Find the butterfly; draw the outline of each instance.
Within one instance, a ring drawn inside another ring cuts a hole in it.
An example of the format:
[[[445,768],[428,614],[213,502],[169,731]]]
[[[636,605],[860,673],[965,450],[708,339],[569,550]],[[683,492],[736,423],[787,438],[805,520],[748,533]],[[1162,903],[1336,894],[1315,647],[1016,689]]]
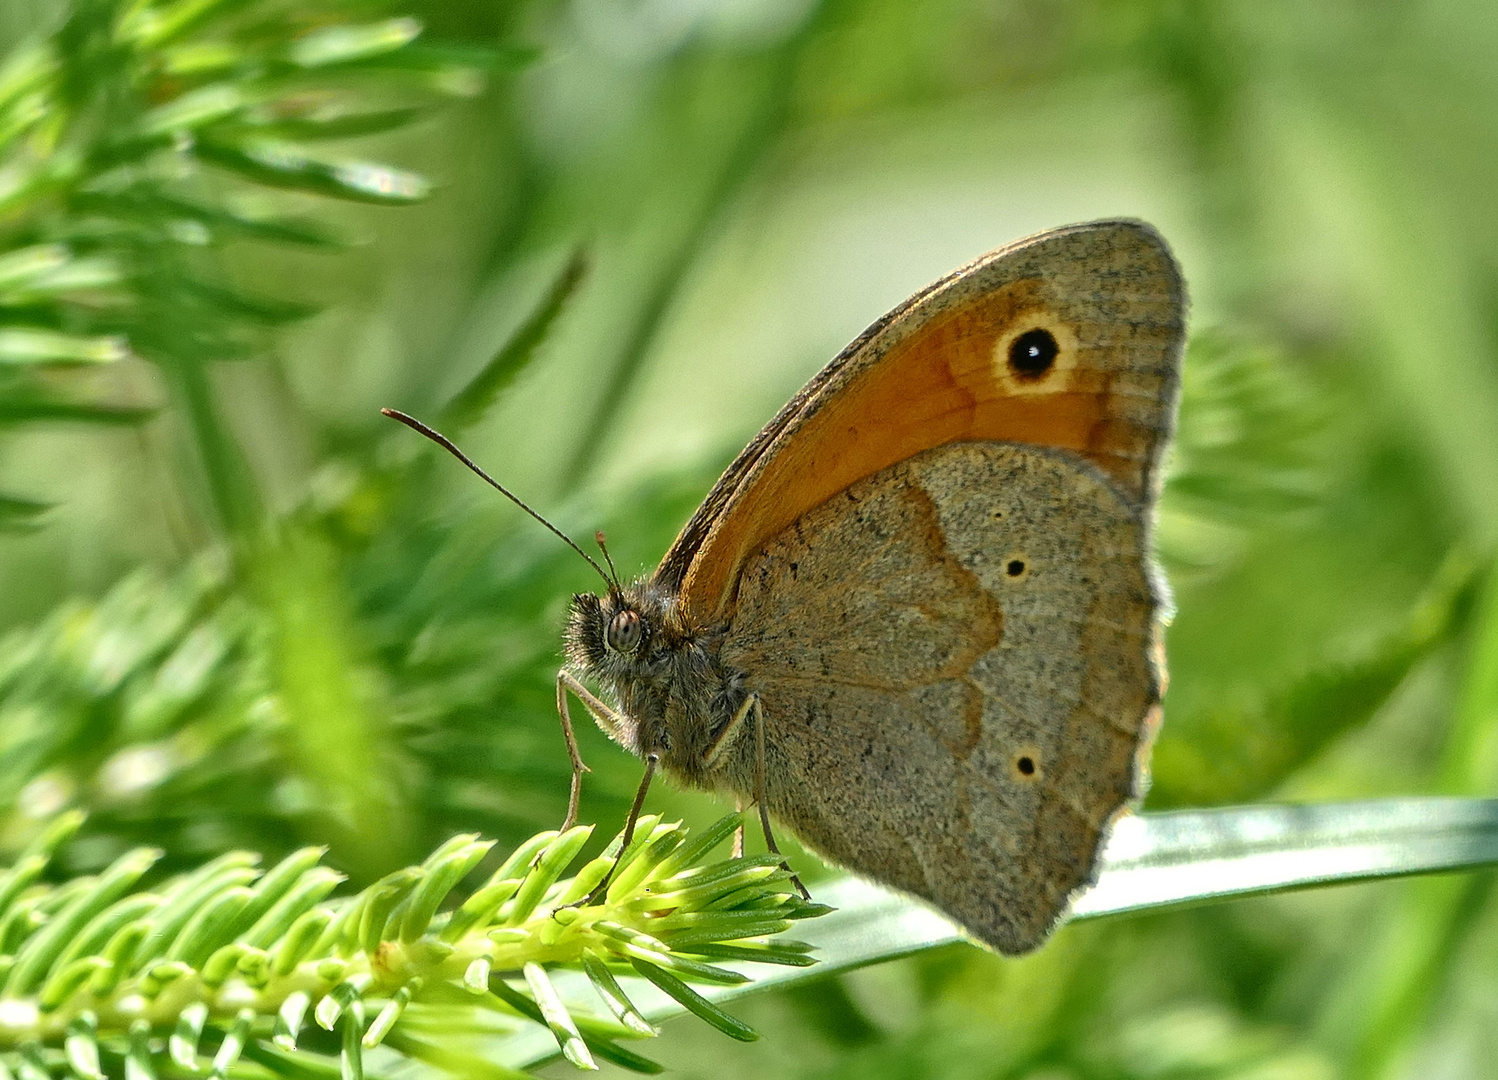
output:
[[[629,836],[657,769],[683,783],[756,804],[770,851],[773,817],[828,861],[934,904],[981,942],[1010,955],[1043,943],[1077,891],[1091,881],[1109,826],[1141,791],[1165,682],[1162,629],[1169,598],[1151,557],[1152,517],[1177,404],[1186,307],[1184,281],[1164,240],[1147,224],[1119,219],[1058,228],[993,251],[927,287],[872,325],[809,382],[731,463],[651,575],[625,583],[571,543],[606,580],[604,593],[573,596],[556,694],[574,770],[568,823],[574,818],[583,766],[571,728],[568,695],[580,701],[607,735],[646,763],[625,835]]]

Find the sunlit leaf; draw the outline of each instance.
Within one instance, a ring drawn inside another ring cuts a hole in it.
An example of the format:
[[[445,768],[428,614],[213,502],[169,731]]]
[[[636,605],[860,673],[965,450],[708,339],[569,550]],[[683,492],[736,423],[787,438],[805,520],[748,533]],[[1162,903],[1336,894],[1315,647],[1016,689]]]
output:
[[[343,139],[371,135],[402,128],[428,115],[428,110],[416,107],[350,112],[332,112],[326,115],[256,118],[246,118],[243,125],[244,135],[295,142]],[[231,129],[223,132],[230,137],[238,137],[238,130]]]
[[[430,184],[415,173],[388,166],[362,162],[332,162],[314,158],[288,143],[266,141],[234,145],[206,142],[197,146],[197,153],[202,159],[264,184],[355,201],[394,205],[419,201],[430,193]]]
[[[117,32],[120,38],[148,48],[158,48],[179,38],[214,18],[246,6],[251,0],[176,0],[175,4],[134,4],[121,23]]]
[[[375,24],[334,26],[312,32],[295,42],[289,50],[290,59],[300,67],[315,68],[365,59],[398,50],[409,44],[421,33],[422,24],[414,18],[394,18]]]
[[[206,86],[178,98],[145,114],[140,123],[140,131],[144,136],[189,132],[219,121],[234,114],[246,106],[246,96],[243,88],[231,83],[221,83]]]
[[[68,248],[61,244],[51,243],[11,250],[0,256],[0,294],[25,290],[33,282],[51,275],[68,263],[72,256]]]
[[[117,336],[87,336],[72,335],[44,329],[0,328],[0,364],[75,363],[106,363],[120,360],[130,355],[128,344],[124,338]]]
[[[0,303],[9,306],[32,305],[52,299],[108,288],[120,284],[124,277],[116,260],[100,256],[76,258],[64,244],[46,244],[18,250],[0,257]]]
[[[196,41],[161,50],[161,66],[164,71],[175,76],[201,76],[224,73],[245,62],[250,57],[245,50],[229,42]]]
[[[11,52],[0,67],[0,111],[11,109],[15,103],[45,84],[58,70],[58,60],[53,50],[45,44],[30,41]]]

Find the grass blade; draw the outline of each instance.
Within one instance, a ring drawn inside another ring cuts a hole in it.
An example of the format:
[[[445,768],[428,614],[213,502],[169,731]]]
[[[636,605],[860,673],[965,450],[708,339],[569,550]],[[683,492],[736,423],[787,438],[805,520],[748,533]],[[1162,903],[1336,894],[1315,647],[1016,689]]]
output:
[[[1293,890],[1411,875],[1465,870],[1498,864],[1498,799],[1412,798],[1307,806],[1251,806],[1137,815],[1120,821],[1104,853],[1098,883],[1074,902],[1071,919],[1095,918]],[[837,908],[830,915],[798,924],[797,934],[817,950],[815,968],[744,966],[752,981],[736,986],[703,986],[691,991],[712,1006],[752,993],[904,956],[965,940],[960,929],[930,908],[852,877],[815,885],[816,899]],[[535,1029],[510,1036],[502,1044],[503,1061],[515,1067],[531,1066],[557,1055],[549,1032]],[[632,979],[625,990],[646,1021],[656,1025],[685,1011],[684,1006],[642,980]],[[560,992],[569,999],[585,995],[588,983],[554,976]]]
[[[1498,862],[1498,800],[1427,799],[1413,798],[1323,805],[1237,807],[1214,811],[1184,811],[1134,817],[1120,822],[1108,844],[1099,883],[1074,905],[1072,918],[1085,918],[1258,894],[1375,879],[1470,868]]]
[[[501,392],[513,382],[537,354],[556,319],[566,307],[587,272],[588,261],[585,251],[579,247],[573,254],[540,303],[481,370],[446,406],[439,417],[440,426],[461,430],[479,420]]]

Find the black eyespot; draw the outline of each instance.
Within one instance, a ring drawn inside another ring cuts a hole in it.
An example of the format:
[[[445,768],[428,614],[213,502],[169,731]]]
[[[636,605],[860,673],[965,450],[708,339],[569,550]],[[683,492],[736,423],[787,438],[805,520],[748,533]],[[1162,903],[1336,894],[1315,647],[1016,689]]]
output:
[[[1020,577],[1025,571],[1026,567],[1024,562],[1019,559],[1012,559],[1007,563],[1006,570],[1007,574],[1012,577]]]
[[[624,609],[614,615],[606,631],[605,640],[607,647],[614,652],[624,654],[633,653],[639,646],[643,630],[641,617],[635,610]]]
[[[1035,774],[1036,770],[1036,766],[1034,760],[1030,757],[1026,755],[1019,757],[1016,761],[1016,768],[1019,773],[1024,776],[1031,776]]]
[[[1011,343],[1009,351],[1009,365],[1021,379],[1038,379],[1050,370],[1060,350],[1055,338],[1050,332],[1041,327],[1024,332]]]

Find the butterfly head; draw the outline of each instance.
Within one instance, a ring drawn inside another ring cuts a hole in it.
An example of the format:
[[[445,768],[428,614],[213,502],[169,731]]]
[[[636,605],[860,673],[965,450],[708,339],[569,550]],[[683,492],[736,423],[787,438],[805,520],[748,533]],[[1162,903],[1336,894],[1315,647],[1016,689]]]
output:
[[[647,580],[611,588],[603,595],[584,593],[573,595],[566,632],[566,653],[572,665],[586,674],[608,681],[647,677],[659,667],[665,653],[670,651],[673,602],[671,595]]]

